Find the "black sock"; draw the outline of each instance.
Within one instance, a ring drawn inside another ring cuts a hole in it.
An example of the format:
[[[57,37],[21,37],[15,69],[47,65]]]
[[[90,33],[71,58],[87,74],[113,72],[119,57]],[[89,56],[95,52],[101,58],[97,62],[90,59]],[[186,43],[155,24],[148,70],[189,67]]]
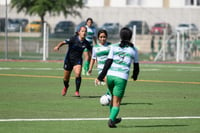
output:
[[[63,80],[63,81],[65,88],[68,88],[69,86],[69,81],[67,81]]]
[[[79,91],[81,83],[81,77],[76,77],[75,81],[76,87],[76,91]]]

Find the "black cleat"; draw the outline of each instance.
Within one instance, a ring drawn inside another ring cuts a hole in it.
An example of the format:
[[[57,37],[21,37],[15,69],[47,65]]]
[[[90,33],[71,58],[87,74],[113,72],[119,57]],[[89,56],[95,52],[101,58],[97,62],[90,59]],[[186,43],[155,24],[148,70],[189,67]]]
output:
[[[116,127],[115,122],[110,119],[109,118],[108,125],[110,128],[116,128],[117,126]]]
[[[122,119],[120,118],[115,118],[117,119],[113,122],[116,124],[120,123]]]

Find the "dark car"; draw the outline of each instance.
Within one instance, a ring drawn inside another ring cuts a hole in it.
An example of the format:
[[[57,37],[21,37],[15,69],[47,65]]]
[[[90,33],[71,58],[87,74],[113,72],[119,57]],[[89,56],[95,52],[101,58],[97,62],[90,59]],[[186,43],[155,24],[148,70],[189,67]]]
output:
[[[5,30],[5,18],[0,18],[0,32],[4,32]]]
[[[110,34],[115,34],[119,33],[120,25],[119,23],[105,22],[107,23],[104,23],[100,29],[103,29],[107,31],[109,35]]]
[[[149,32],[149,27],[146,21],[137,20],[133,20],[129,22],[125,27],[129,28],[129,29],[133,30],[134,24],[136,27],[136,34],[148,34]]]
[[[55,34],[65,34],[66,36],[66,34],[70,35],[74,34],[75,30],[75,24],[71,21],[60,21],[60,22],[56,24],[54,31]]]
[[[165,29],[167,33],[167,34],[171,34],[172,32],[172,28],[170,24],[169,23],[165,23],[164,22],[160,23],[155,23],[150,32],[152,33],[150,34],[163,34],[164,32]]]
[[[22,31],[25,31],[26,26],[29,22],[28,19],[22,18],[19,18],[12,20],[17,24],[22,27]]]
[[[8,18],[7,21],[7,31],[10,32],[18,32],[20,29],[20,24],[15,22],[15,20],[13,19]],[[5,26],[6,28],[5,22],[5,18],[0,18],[0,31],[3,32],[5,31]]]

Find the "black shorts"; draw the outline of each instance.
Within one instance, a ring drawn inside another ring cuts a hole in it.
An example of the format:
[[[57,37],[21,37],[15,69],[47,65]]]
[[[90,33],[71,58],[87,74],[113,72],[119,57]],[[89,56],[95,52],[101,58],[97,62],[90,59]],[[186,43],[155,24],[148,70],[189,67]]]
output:
[[[82,59],[75,59],[77,60],[72,60],[68,61],[67,59],[64,63],[64,67],[63,65],[64,70],[71,71],[72,71],[73,67],[76,65],[82,65]]]

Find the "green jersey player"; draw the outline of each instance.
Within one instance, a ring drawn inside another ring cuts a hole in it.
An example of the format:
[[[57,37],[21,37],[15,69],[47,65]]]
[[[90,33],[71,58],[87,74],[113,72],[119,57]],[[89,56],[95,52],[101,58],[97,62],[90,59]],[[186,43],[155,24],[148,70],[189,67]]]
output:
[[[121,42],[118,44],[112,45],[103,69],[96,80],[95,79],[96,84],[100,84],[98,83],[103,80],[107,73],[107,84],[112,96],[112,98],[110,106],[110,113],[109,117],[108,126],[111,128],[116,128],[116,124],[120,122],[121,122],[121,118],[117,118],[120,108],[120,104],[125,92],[125,90],[127,83],[128,78],[131,65],[132,62],[134,66],[134,68],[132,77],[136,82],[139,72],[139,68],[138,51],[130,41],[132,36],[132,32],[130,29],[126,28],[122,28],[120,32],[120,34]]]
[[[102,29],[103,30],[99,30],[98,34],[98,38],[99,42],[97,45],[93,46],[92,55],[90,63],[90,68],[89,66],[88,74],[91,74],[92,73],[92,69],[96,61],[97,64],[98,72],[99,75],[100,73],[101,72],[103,68],[109,52],[110,50],[111,43],[109,42],[107,42],[107,31]],[[103,82],[100,82],[101,85],[105,85],[105,79],[106,81],[105,77]],[[108,89],[106,93],[106,94],[110,95],[110,93]]]
[[[91,44],[89,45],[93,46],[93,39],[95,44],[97,43],[96,38],[96,29],[93,25],[93,20],[92,18],[88,18],[86,21],[86,25],[87,31],[86,40]],[[87,49],[85,49],[83,54],[84,56],[84,61],[82,74],[84,75],[87,74],[87,70],[88,72],[91,56],[91,51],[90,51]]]
[[[98,38],[99,42],[97,45],[93,46],[92,55],[90,63],[90,66],[88,72],[90,74],[92,73],[92,69],[96,61],[97,63],[98,73],[99,75],[102,70],[108,55],[110,48],[111,43],[109,42],[107,42],[107,31],[105,30],[99,30],[98,34]]]

